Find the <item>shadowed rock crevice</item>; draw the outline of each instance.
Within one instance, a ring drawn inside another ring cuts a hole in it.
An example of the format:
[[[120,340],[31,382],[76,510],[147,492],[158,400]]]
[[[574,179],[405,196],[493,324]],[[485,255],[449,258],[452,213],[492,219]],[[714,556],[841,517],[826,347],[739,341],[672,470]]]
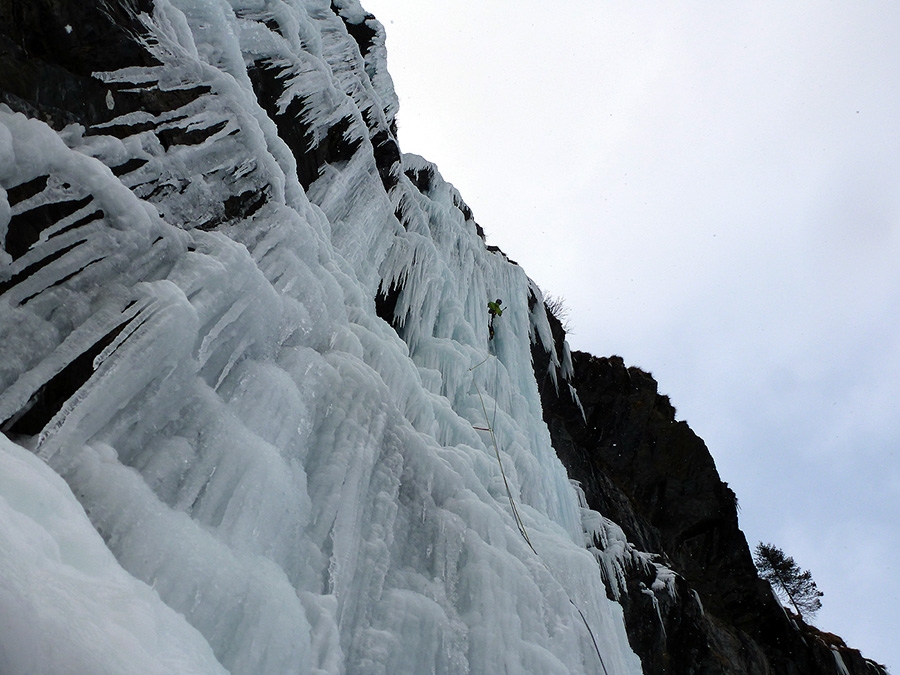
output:
[[[176,145],[198,145],[207,140],[226,127],[228,122],[223,120],[208,127],[202,128],[188,128],[176,126],[171,126],[160,130],[156,133],[157,137],[165,150]]]
[[[152,0],[124,0],[120,2],[71,2],[64,0],[37,0],[26,2],[15,0],[0,0],[0,100],[15,110],[41,119],[57,129],[76,122],[88,126],[92,123],[107,121],[123,111],[110,108],[107,98],[110,89],[92,73],[108,70],[111,63],[116,67],[156,65],[156,61],[137,37],[145,31],[139,13],[153,13]]]
[[[377,31],[373,26],[369,25],[369,20],[373,20],[376,18],[371,14],[366,14],[362,22],[356,23],[352,22],[342,14],[339,8],[333,1],[330,6],[332,11],[341,18],[349,34],[358,45],[361,55],[365,58],[368,54],[372,46],[374,38],[377,36]]]
[[[306,191],[319,176],[321,167],[329,163],[349,160],[361,145],[362,139],[352,137],[349,133],[354,121],[351,117],[343,117],[328,128],[326,133],[318,139],[313,132],[313,124],[307,120],[302,99],[294,98],[281,113],[277,104],[283,92],[284,84],[279,68],[270,64],[258,63],[247,69],[259,104],[275,122],[280,137],[289,147],[297,163],[297,174],[301,184]]]
[[[65,402],[90,379],[94,371],[94,359],[117,338],[128,322],[121,324],[105,335],[89,349],[73,359],[58,373],[41,386],[31,397],[24,407],[0,425],[0,431],[13,436],[18,435],[28,436],[38,434],[61,409]]]
[[[431,167],[425,167],[417,169],[408,169],[404,172],[419,192],[425,195],[430,191],[435,178],[434,171]]]
[[[84,239],[80,239],[39,259],[33,263],[27,266],[9,278],[0,282],[0,295],[5,293],[29,277],[33,275],[41,269],[51,264],[79,246],[83,245],[87,241]]]
[[[222,214],[204,221],[197,225],[198,229],[206,231],[211,230],[222,224],[250,217],[266,204],[268,197],[267,190],[248,190],[237,195],[233,195],[224,201]]]
[[[403,323],[402,317],[396,317],[396,306],[403,288],[402,284],[393,281],[386,289],[383,284],[379,286],[375,299],[376,314],[383,320],[393,327],[398,332]]]
[[[46,189],[48,182],[49,175],[43,175],[35,178],[24,183],[6,188],[7,196],[7,200],[10,206],[14,206],[42,192]]]
[[[397,184],[401,155],[396,139],[392,137],[387,130],[380,130],[373,135],[371,140],[377,169],[381,180],[386,192],[390,192]]]
[[[61,220],[68,217],[87,206],[93,199],[91,195],[82,198],[43,204],[27,211],[12,216],[9,222],[5,243],[5,250],[11,255],[14,260],[25,254],[31,246],[39,240],[41,233]],[[82,219],[72,227],[85,223],[85,219]],[[96,218],[87,216],[92,220]]]

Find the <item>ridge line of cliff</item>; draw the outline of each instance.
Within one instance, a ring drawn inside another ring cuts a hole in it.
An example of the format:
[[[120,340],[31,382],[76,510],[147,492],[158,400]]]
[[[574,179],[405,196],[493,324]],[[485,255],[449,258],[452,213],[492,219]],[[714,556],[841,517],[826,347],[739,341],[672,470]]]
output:
[[[801,675],[806,673],[859,675],[888,674],[886,669],[845,644],[841,638],[812,626],[782,607],[766,582],[759,578],[748,545],[738,523],[737,496],[720,477],[707,446],[684,421],[675,420],[675,408],[650,373],[626,365],[621,356],[599,357],[575,350],[570,384],[578,398],[541,386],[544,416],[555,450],[572,478],[582,486],[587,506],[620,525],[631,546],[652,554],[675,573],[674,587],[655,585],[653,571],[635,565],[627,569],[626,591],[617,597],[624,610],[629,642],[641,659],[645,675],[672,673],[772,674]],[[547,309],[558,353],[565,348],[565,332],[560,321]],[[537,347],[533,351],[535,374],[540,384],[549,366],[547,357]]]

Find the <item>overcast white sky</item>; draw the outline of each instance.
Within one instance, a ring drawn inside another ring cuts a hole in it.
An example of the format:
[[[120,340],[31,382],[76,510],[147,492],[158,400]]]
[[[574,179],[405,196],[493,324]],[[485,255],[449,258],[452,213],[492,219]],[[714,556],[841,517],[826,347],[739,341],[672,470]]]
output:
[[[760,540],[776,543],[811,573],[825,595],[816,623],[900,674],[895,605],[900,601],[900,143],[900,4],[890,1],[709,3],[501,0],[361,0],[387,28],[389,68],[401,101],[398,119],[400,148],[430,158],[462,194],[488,235],[548,293],[563,296],[570,309],[572,347],[600,355],[616,354],[653,373],[684,419],[708,444],[722,476],[739,494],[742,527],[752,548]]]

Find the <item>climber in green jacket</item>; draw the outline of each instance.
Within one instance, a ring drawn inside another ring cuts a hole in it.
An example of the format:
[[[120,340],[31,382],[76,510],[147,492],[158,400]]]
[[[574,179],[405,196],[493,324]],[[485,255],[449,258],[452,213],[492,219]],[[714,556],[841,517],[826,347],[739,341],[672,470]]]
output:
[[[494,335],[493,321],[494,317],[501,316],[503,311],[501,306],[502,300],[498,298],[496,301],[490,301],[487,303],[488,307],[488,311],[490,316],[489,321],[489,339],[493,339]]]

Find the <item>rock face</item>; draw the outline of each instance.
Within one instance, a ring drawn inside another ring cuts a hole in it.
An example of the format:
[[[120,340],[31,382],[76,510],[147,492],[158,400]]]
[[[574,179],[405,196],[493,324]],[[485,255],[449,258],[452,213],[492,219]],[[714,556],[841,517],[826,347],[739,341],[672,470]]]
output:
[[[675,409],[649,373],[626,365],[620,356],[602,358],[575,351],[572,382],[579,400],[546,386],[542,390],[545,417],[557,452],[573,479],[580,481],[588,505],[619,524],[634,547],[655,554],[676,574],[674,589],[650,590],[655,576],[642,569],[629,569],[626,594],[621,595],[630,642],[640,656],[645,673],[763,674],[840,673],[885,673],[883,668],[864,658],[833,635],[824,634],[783,611],[766,583],[759,579],[745,538],[738,526],[736,494],[720,479],[705,443],[682,421],[675,421]],[[550,318],[557,342],[564,341],[564,331],[557,320]],[[535,353],[536,372],[542,371],[547,359]]]
[[[578,498],[550,444],[531,367],[531,342],[554,349],[536,286],[500,253],[488,249],[462,196],[424,158],[399,153],[394,121],[398,103],[385,64],[384,29],[354,0],[37,0],[34,4],[0,0],[0,463],[4,466],[0,491],[0,672],[304,674],[437,673],[594,673],[602,664],[620,675],[640,673],[617,607],[606,597],[595,560],[585,549]],[[487,299],[503,296],[512,310],[489,342]],[[513,494],[536,546],[548,554],[540,560],[517,527],[510,507]],[[65,523],[41,505],[65,504]],[[484,431],[488,408],[500,440]]]
[[[736,518],[736,496],[720,481],[705,445],[681,422],[650,376],[615,359],[569,354],[561,327],[546,315],[537,285],[485,239],[465,201],[427,160],[399,152],[395,119],[398,104],[385,65],[384,28],[354,0],[0,0],[0,432],[33,454],[2,440],[5,465],[41,478],[8,487],[48,534],[33,551],[18,537],[21,570],[50,558],[60,584],[82,579],[78,616],[104,640],[84,640],[78,630],[66,636],[86,672],[189,672],[178,646],[221,673],[596,673],[599,659],[610,673],[881,673],[838,640],[786,617],[755,572]],[[14,634],[52,641],[72,623],[63,603],[47,602],[35,584],[15,588],[0,574],[0,601],[40,610]],[[20,648],[0,630],[0,672],[65,671],[72,653]],[[90,548],[38,508],[29,488],[51,490],[92,540]],[[499,296],[510,309],[489,341],[486,301]],[[109,630],[117,596],[137,619]],[[535,545],[523,539],[511,512],[520,507]],[[560,460],[585,491],[581,506]],[[172,648],[170,661],[153,663],[161,643]],[[121,646],[150,645],[137,659]],[[97,566],[80,553],[108,556]],[[13,614],[0,605],[0,625]]]

